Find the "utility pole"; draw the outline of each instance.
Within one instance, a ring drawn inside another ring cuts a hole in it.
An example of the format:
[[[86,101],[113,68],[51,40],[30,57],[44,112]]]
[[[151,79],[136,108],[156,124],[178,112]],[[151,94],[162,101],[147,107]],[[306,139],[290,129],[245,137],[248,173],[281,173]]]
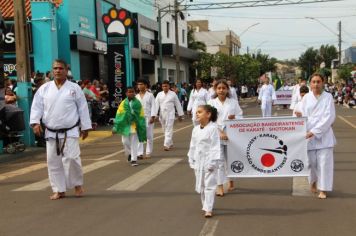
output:
[[[175,26],[175,33],[176,55],[176,83],[178,83],[180,78],[180,57],[179,40],[179,34],[178,19],[179,7],[178,0],[175,0],[174,5],[174,10],[175,16],[174,14]]]
[[[339,54],[339,67],[340,67],[342,63],[341,58],[342,42],[342,37],[341,33],[342,27],[341,21],[339,21],[338,26],[339,31],[338,38]]]
[[[32,97],[32,88],[30,80],[30,70],[29,51],[29,47],[27,26],[25,8],[25,0],[14,0],[14,13],[15,35],[16,51],[16,55],[18,90],[17,94],[19,99],[18,100],[19,107],[21,107],[24,111],[24,119],[26,128],[24,132],[24,141],[25,145],[34,145],[34,136],[32,131],[29,126],[30,108]]]
[[[233,46],[232,41],[232,33],[230,29],[229,31],[229,55],[232,56],[233,56],[232,49],[232,44]]]
[[[4,96],[4,90],[3,90],[5,86],[4,81],[3,60],[3,42],[4,44],[3,36],[2,38],[5,28],[5,23],[2,17],[2,14],[0,10],[0,80],[1,98],[1,103],[3,102]]]

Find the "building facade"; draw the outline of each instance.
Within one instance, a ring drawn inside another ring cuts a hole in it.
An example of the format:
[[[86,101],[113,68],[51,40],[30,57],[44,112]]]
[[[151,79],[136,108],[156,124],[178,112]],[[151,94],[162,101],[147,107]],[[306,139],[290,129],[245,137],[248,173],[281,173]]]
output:
[[[231,30],[215,31],[209,31],[209,22],[206,20],[198,20],[196,21],[188,21],[189,28],[193,30],[194,34],[195,40],[205,43],[206,47],[208,53],[215,54],[219,52],[228,55],[233,56],[238,55],[241,47],[240,37]]]

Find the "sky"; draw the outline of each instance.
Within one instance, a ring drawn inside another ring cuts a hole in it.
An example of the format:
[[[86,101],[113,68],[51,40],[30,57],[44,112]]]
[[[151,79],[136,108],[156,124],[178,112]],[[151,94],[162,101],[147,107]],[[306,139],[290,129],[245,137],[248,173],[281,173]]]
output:
[[[223,9],[219,10],[188,11],[188,15],[187,20],[209,20],[209,26],[210,30],[232,30],[238,35],[244,32],[241,36],[241,45],[240,53],[245,54],[248,46],[250,54],[259,50],[263,53],[279,59],[298,59],[303,52],[309,47],[319,48],[323,44],[333,45],[338,48],[338,22],[341,21],[342,25],[342,51],[352,46],[352,43],[356,43],[356,0],[342,0],[343,1],[283,6]],[[217,2],[242,2],[247,0],[193,0],[193,2],[187,1],[187,4]],[[305,17],[312,17],[316,19],[312,20]],[[249,27],[254,24],[258,24],[250,28]]]

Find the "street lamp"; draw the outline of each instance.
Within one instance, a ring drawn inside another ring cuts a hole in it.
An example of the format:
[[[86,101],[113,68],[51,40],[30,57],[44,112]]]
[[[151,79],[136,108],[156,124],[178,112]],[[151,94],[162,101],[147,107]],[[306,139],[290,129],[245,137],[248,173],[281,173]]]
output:
[[[253,51],[255,53],[259,47],[260,47],[264,44],[268,42],[268,40],[264,40],[266,41],[263,41],[259,44],[257,45]]]
[[[260,24],[258,21],[257,23],[255,23],[246,28],[245,30],[240,33],[239,37],[241,38],[241,36],[245,33],[251,28]]]

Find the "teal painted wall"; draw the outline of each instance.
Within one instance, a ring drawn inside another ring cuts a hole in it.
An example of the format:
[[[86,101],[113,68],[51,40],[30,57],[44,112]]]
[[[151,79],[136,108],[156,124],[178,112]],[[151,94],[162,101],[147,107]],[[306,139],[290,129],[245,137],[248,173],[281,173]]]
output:
[[[147,0],[147,2],[151,2],[151,4],[147,3],[142,2],[144,1],[132,0],[121,0],[120,3],[120,7],[124,8],[133,13],[138,13],[143,15],[154,20],[156,20],[155,17],[155,8],[153,7],[154,5],[154,0]]]

